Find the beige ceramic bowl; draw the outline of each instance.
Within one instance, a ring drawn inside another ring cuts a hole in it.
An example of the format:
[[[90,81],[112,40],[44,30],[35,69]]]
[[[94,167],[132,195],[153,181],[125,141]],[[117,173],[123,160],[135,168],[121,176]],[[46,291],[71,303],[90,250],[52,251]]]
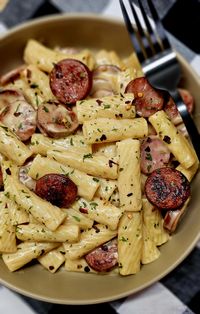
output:
[[[173,269],[188,255],[195,245],[200,235],[200,195],[199,191],[200,181],[200,176],[197,175],[192,185],[192,200],[184,218],[176,233],[169,242],[161,247],[161,255],[159,259],[152,263],[142,267],[142,270],[136,275],[121,277],[117,275],[98,275],[75,273],[69,273],[62,271],[52,274],[45,270],[39,265],[34,265],[12,273],[8,271],[2,260],[0,262],[0,282],[4,285],[22,294],[41,300],[63,304],[87,304],[104,302],[124,297],[134,293],[148,286],[162,278]],[[122,22],[90,15],[61,15],[37,20],[21,26],[13,30],[0,40],[0,74],[1,74],[21,63],[24,46],[29,38],[35,38],[42,41],[49,46],[53,47],[57,45],[64,46],[77,46],[86,47],[94,49],[100,49],[104,48],[117,51],[121,56],[125,56],[132,52],[132,48],[126,31]],[[189,89],[194,96],[196,104],[196,114],[200,113],[200,81],[191,68],[183,58],[179,57],[183,72],[182,85]]]

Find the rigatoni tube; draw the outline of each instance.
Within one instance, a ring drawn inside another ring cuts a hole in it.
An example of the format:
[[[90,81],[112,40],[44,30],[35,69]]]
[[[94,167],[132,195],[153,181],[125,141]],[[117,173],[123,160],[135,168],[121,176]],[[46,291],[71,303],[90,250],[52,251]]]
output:
[[[77,113],[79,122],[82,123],[85,121],[100,118],[126,119],[130,119],[135,118],[136,112],[135,107],[132,103],[133,99],[133,94],[126,94],[122,95],[118,94],[119,95],[106,96],[101,98],[95,99],[95,98],[78,101],[76,104],[77,108]]]
[[[26,160],[32,155],[32,152],[28,149],[26,145],[20,141],[17,137],[9,128],[4,125],[0,123],[0,152],[4,155],[9,159],[13,161],[18,165],[23,165]]]
[[[187,169],[191,167],[196,161],[196,155],[191,145],[185,137],[180,133],[178,131],[167,115],[162,109],[151,116],[149,118],[150,123],[152,124],[160,138],[163,140],[168,147],[170,151],[180,163],[183,167]]]
[[[120,204],[121,208],[125,211],[140,211],[142,206],[141,191],[141,181],[140,158],[140,144],[139,140],[127,139],[122,141],[117,144],[117,148],[119,159],[119,165],[118,188],[119,192]]]
[[[26,241],[48,242],[70,242],[70,243],[78,241],[80,229],[79,229],[78,225],[73,224],[63,225],[60,226],[54,231],[49,230],[48,228],[42,225],[34,224],[29,224],[27,225],[21,225],[16,228],[16,235],[19,240]]]
[[[77,152],[69,151],[50,150],[52,151],[48,151],[47,156],[63,164],[79,170],[88,174],[95,176],[99,176],[103,178],[110,179],[116,179],[117,177],[117,165],[115,161],[104,156],[99,156],[101,155],[96,156],[91,154],[85,154]]]
[[[2,254],[2,258],[4,262],[10,271],[15,271],[39,256],[46,252],[48,252],[55,248],[60,244],[58,243],[47,243],[41,242],[43,243],[29,242],[21,242],[17,247],[17,252],[13,253]]]
[[[117,233],[117,230],[113,231],[111,230],[106,226],[101,224],[97,224],[96,226],[91,229],[83,231],[80,236],[80,241],[72,244],[64,243],[63,244],[66,254],[66,259],[68,258],[73,260],[82,257],[93,249],[110,240],[115,237],[116,237]]]
[[[142,253],[142,217],[141,212],[125,212],[122,217],[120,221],[118,232],[118,256],[119,270],[121,275],[127,275],[134,274],[140,271],[140,265]]]
[[[100,118],[96,119],[85,121],[83,125],[83,133],[85,137],[86,143],[91,144],[105,142],[113,142],[129,138],[142,138],[148,135],[148,127],[147,122],[144,118],[126,119],[121,119],[121,120],[105,118]]]

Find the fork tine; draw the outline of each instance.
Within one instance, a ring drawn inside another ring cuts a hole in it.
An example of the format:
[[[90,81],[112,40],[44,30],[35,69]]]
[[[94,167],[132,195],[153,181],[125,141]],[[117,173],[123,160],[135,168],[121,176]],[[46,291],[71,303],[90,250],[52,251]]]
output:
[[[153,4],[151,0],[147,0],[151,14],[156,26],[156,31],[162,43],[164,49],[168,49],[172,47],[171,46],[167,37],[166,34],[165,30],[159,17],[154,5]]]
[[[146,13],[142,4],[141,0],[138,0],[139,7],[141,11],[143,18],[144,21],[150,37],[150,41],[153,47],[154,52],[157,53],[161,52],[162,50],[159,42],[158,41],[156,35],[155,37],[155,33],[150,23]]]
[[[128,14],[124,5],[123,0],[119,0],[123,16],[125,23],[131,39],[133,45],[138,58],[141,64],[144,60],[145,62],[145,55],[144,55],[139,42],[136,36],[135,30],[134,30],[131,22],[129,18]]]
[[[138,30],[138,35],[139,33],[140,37],[141,40],[147,56],[149,58],[153,56],[153,51],[151,47],[151,42],[150,42],[148,37],[145,33],[141,24],[140,19],[139,19],[137,14],[132,0],[129,0],[129,2],[134,19]]]

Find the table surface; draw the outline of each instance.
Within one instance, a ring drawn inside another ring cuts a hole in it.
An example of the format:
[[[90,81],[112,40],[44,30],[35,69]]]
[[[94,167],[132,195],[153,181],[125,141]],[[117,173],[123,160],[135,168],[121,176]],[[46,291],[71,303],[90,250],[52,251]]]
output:
[[[83,311],[89,313],[100,313],[104,312],[108,314],[114,313],[125,314],[130,314],[134,313],[141,314],[145,313],[150,314],[167,314],[200,313],[200,244],[198,243],[196,247],[186,259],[173,271],[159,282],[136,294],[114,302],[95,305],[81,306],[73,306],[57,305],[39,301],[25,297],[13,292],[0,285],[0,314],[9,314],[13,313],[18,314],[42,314],[63,313],[74,314]],[[92,0],[28,0],[24,1],[20,0],[10,0],[7,6],[0,14],[0,33],[6,32],[6,30],[20,23],[35,17],[62,12],[85,12],[98,13],[103,15],[114,16],[122,18],[118,0],[100,0],[96,1]],[[169,38],[173,46],[187,59],[200,76],[200,56],[194,53],[190,48],[186,46],[169,33],[168,34]],[[168,11],[174,4],[176,0],[153,0],[161,17],[162,19]]]

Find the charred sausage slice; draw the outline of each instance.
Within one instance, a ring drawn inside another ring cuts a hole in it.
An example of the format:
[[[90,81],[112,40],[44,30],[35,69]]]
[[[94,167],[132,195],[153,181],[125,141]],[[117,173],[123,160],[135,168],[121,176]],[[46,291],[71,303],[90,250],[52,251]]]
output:
[[[23,142],[29,139],[35,131],[36,127],[36,112],[32,106],[26,101],[23,95],[19,92],[15,90],[4,90],[0,92],[0,121],[5,125],[11,129]]]
[[[66,136],[70,134],[76,130],[78,126],[78,120],[75,112],[74,112],[69,108],[61,104],[51,103],[45,103],[38,108],[37,115],[37,123],[38,127],[43,134],[54,138],[58,138]]]
[[[141,145],[141,171],[145,174],[149,174],[153,172],[156,169],[163,167],[168,164],[170,157],[170,152],[168,148],[163,142],[163,141],[158,138],[154,136],[150,136],[144,140]]]
[[[173,210],[181,207],[190,195],[190,186],[189,182],[185,176],[179,171],[175,169],[168,167],[158,169],[154,170],[147,179],[145,185],[145,190],[146,196],[151,203],[160,209]]]
[[[133,80],[129,82],[125,90],[126,93],[134,93],[134,99],[133,103],[134,103],[136,107],[136,111],[138,115],[144,117],[148,117],[150,116],[159,110],[161,110],[163,106],[164,102],[163,96],[162,92],[156,89],[154,89],[145,77],[141,77]]]
[[[106,243],[95,249],[86,255],[85,258],[90,267],[99,272],[105,272],[110,270],[117,264],[118,260],[117,244],[117,240],[115,239]]]
[[[77,187],[76,185],[71,179],[64,175],[58,174],[47,174],[42,177],[36,181],[36,184],[35,193],[42,198],[45,199],[55,205],[59,207],[63,207],[66,208],[70,206],[75,200],[77,196]]]
[[[89,93],[91,89],[92,85],[92,74],[88,67],[83,63],[77,60],[73,59],[65,59],[55,64],[50,74],[50,86],[52,91],[55,96],[61,103],[68,104],[74,104],[78,100],[85,98]]]

